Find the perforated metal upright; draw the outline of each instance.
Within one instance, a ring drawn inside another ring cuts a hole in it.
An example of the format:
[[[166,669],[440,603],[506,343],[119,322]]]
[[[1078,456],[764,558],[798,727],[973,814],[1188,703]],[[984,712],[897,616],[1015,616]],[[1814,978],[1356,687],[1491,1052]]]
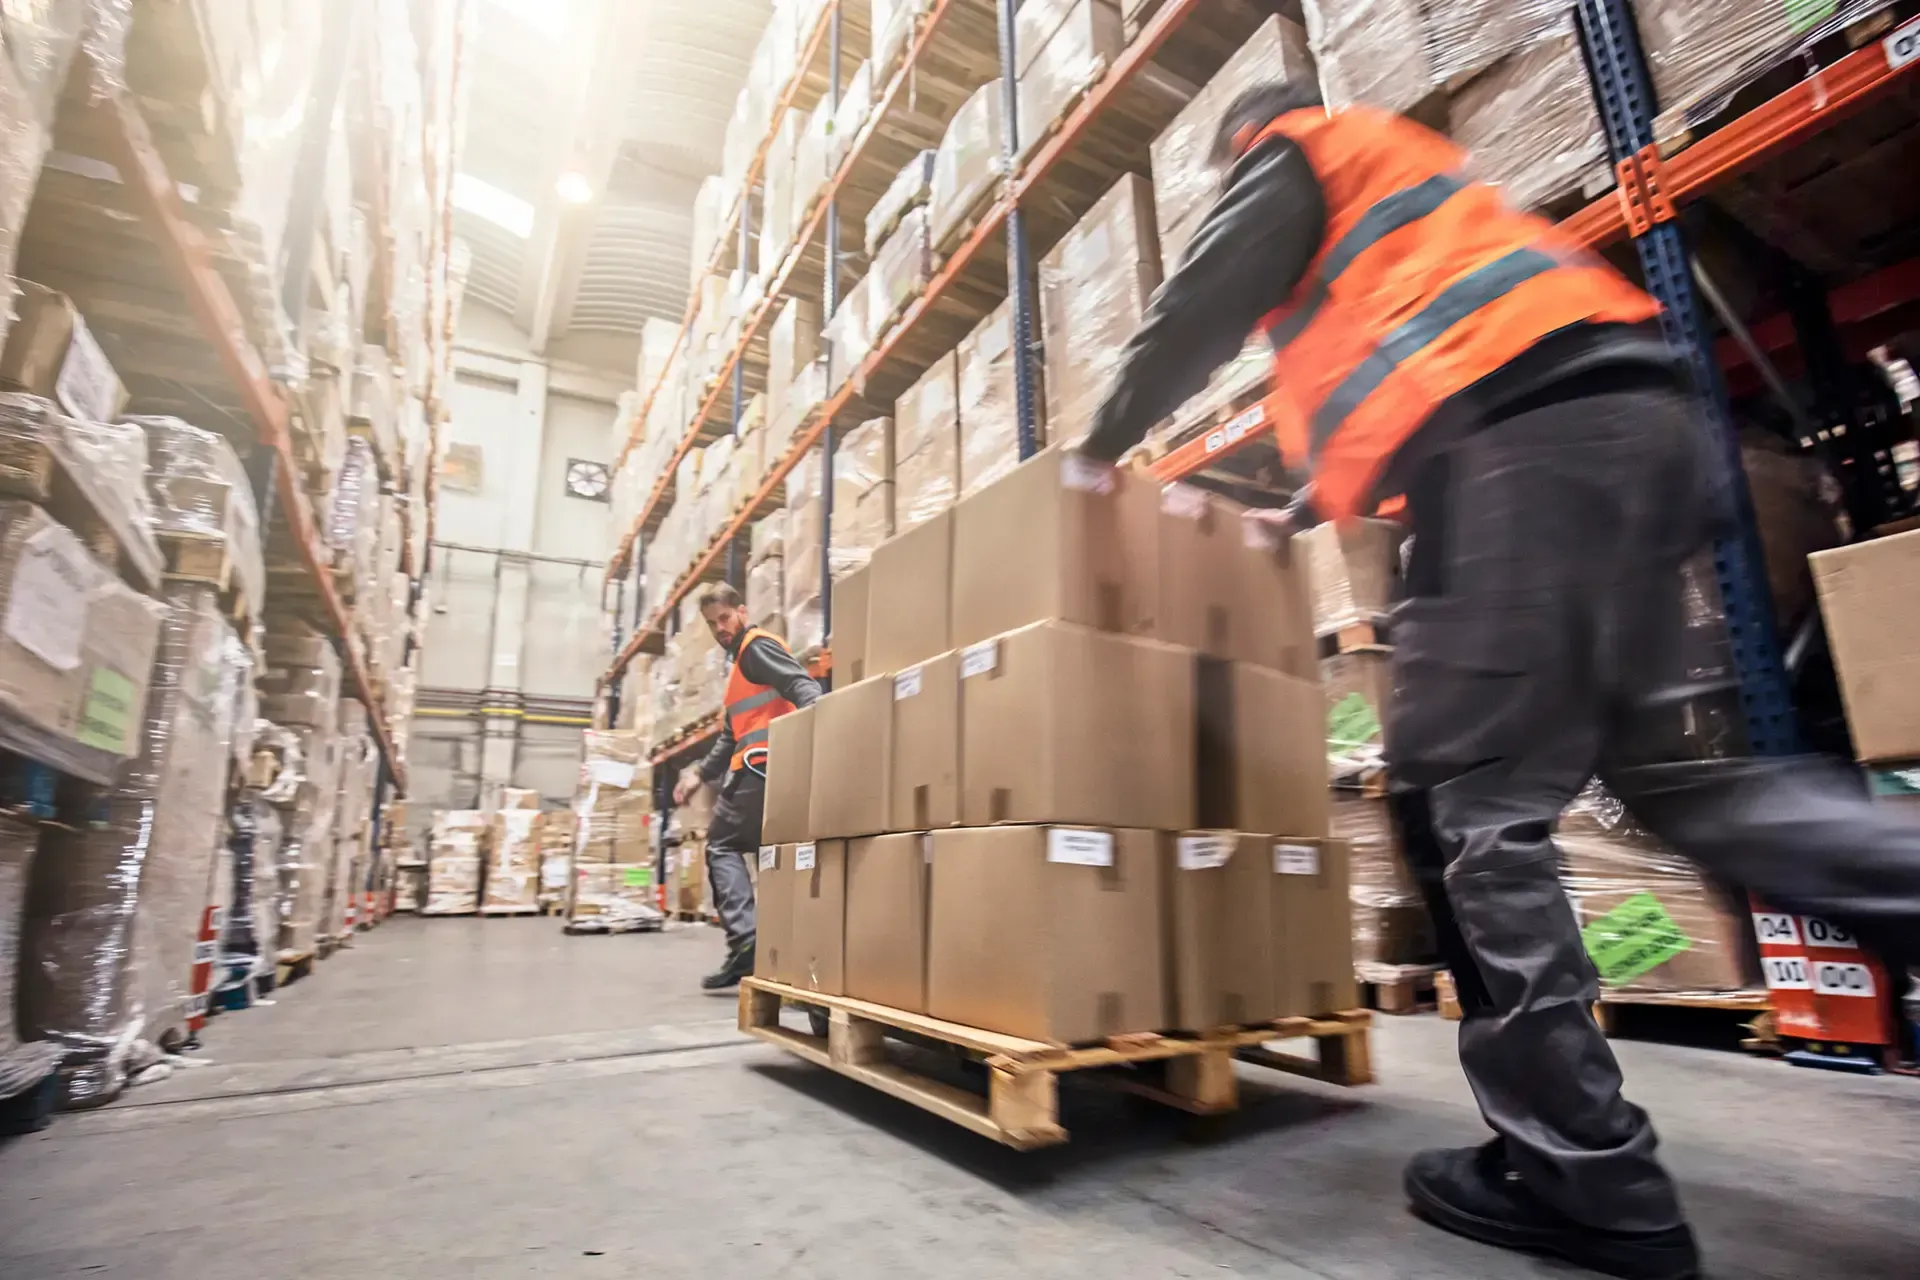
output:
[[[1024,461],[1039,449],[1032,360],[1036,346],[1030,266],[1023,216],[1016,200],[1007,212],[1005,221],[1013,350],[1018,457]],[[1004,114],[1004,166],[1009,177],[1017,171],[1021,148],[1018,103],[1016,0],[998,0],[998,34]]]
[[[830,408],[821,441],[820,605],[823,641],[830,643],[832,620],[831,526],[834,494],[833,469],[836,445],[835,430]],[[822,315],[830,320],[840,301],[840,262],[837,189],[829,195],[824,222]],[[842,8],[836,3],[829,18],[829,55],[828,112],[837,119],[841,96]],[[833,385],[832,353],[830,344],[827,353],[827,385]]]
[[[1653,129],[1655,103],[1641,45],[1627,0],[1579,0],[1576,12],[1595,99],[1627,207],[1637,212],[1628,220],[1651,294],[1662,304],[1661,322],[1667,338],[1686,358],[1705,409],[1706,426],[1716,435],[1724,485],[1736,518],[1736,532],[1714,544],[1714,562],[1751,751],[1761,756],[1797,752],[1800,742],[1756,522],[1723,379],[1698,303],[1687,244],[1671,203],[1646,179],[1660,167]]]

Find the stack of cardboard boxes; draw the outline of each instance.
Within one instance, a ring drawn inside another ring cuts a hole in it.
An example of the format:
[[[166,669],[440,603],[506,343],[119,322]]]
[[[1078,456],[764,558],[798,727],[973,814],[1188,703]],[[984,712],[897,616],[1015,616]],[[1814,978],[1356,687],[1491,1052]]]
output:
[[[538,909],[542,883],[543,827],[546,815],[540,812],[538,791],[508,787],[503,793],[500,807],[492,816],[485,878],[479,912],[484,915],[531,914]]]
[[[430,836],[425,905],[421,909],[421,915],[471,915],[477,911],[490,829],[489,816],[484,810],[452,810],[435,812]]]
[[[1289,553],[1231,503],[1048,451],[889,542],[835,594],[836,671],[857,660],[865,676],[773,724],[760,885],[758,973],[805,989],[864,998],[1002,1032],[1067,1043],[1126,1033],[1334,1012],[1355,1001],[1345,914],[1347,851],[1330,833],[1305,579]]]
[[[618,731],[587,731],[581,771],[574,798],[575,837],[569,882],[568,917],[622,917],[637,907],[653,908],[655,896],[653,841],[651,835],[653,773],[645,758],[645,745],[634,733]]]

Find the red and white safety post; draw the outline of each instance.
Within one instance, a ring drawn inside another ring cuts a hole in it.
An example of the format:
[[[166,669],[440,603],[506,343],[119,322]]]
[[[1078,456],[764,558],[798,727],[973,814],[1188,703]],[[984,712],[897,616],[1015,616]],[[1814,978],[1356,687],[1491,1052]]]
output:
[[[1896,1030],[1890,1006],[1890,987],[1885,969],[1874,957],[1863,951],[1850,933],[1820,918],[1772,911],[1756,898],[1752,901],[1753,917],[1765,980],[1770,994],[1778,1034],[1807,1043],[1788,1057],[1804,1065],[1857,1065],[1864,1059],[1883,1065],[1886,1050],[1896,1044]]]

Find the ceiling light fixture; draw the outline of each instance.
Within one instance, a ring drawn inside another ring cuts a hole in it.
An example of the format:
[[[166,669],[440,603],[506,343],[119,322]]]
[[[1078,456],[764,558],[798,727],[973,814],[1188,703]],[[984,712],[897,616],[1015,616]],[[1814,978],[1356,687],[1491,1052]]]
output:
[[[569,169],[561,174],[556,185],[556,192],[563,202],[573,205],[584,205],[590,202],[594,197],[593,185],[585,174],[576,169]]]

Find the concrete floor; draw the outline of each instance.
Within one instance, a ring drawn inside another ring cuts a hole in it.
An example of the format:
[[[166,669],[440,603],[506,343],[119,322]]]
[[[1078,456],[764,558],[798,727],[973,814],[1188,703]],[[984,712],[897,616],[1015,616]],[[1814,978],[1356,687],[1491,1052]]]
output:
[[[1431,1017],[1381,1020],[1374,1047],[1380,1085],[1350,1092],[1253,1071],[1246,1109],[1204,1134],[1171,1113],[1098,1093],[1069,1096],[1069,1147],[1019,1156],[732,1032],[732,1001],[699,995],[693,983],[721,954],[715,933],[565,939],[551,920],[398,920],[386,924],[268,1006],[214,1022],[202,1066],[0,1148],[0,1278],[120,1275],[139,1280],[488,1280],[527,1277],[1054,1277],[1255,1275],[1287,1280],[1487,1280],[1576,1274],[1553,1264],[1505,1256],[1436,1233],[1406,1215],[1397,1189],[1401,1162],[1416,1146],[1478,1142],[1483,1132],[1451,1053],[1451,1027]],[[1653,1110],[1718,1278],[1920,1277],[1920,1081],[1816,1074],[1728,1052],[1622,1042],[1631,1096]]]

